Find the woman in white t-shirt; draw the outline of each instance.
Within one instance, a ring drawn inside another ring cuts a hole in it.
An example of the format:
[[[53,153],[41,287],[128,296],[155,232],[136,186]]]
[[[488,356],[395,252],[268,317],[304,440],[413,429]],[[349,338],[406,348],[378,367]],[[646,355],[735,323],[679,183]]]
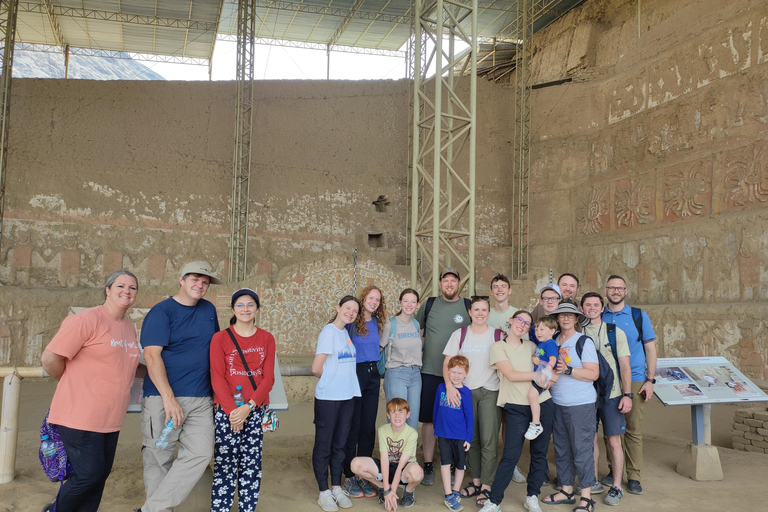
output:
[[[555,404],[553,434],[558,478],[562,486],[562,490],[543,499],[546,504],[574,504],[574,477],[577,472],[581,491],[580,501],[574,511],[594,512],[595,502],[591,498],[591,487],[597,482],[594,467],[593,443],[596,431],[596,413],[595,404],[597,396],[593,383],[599,377],[599,364],[595,345],[592,339],[581,334],[580,322],[585,316],[572,301],[565,300],[550,314],[557,318],[561,331],[555,339],[559,347],[559,358],[556,370],[560,375],[558,380],[550,389]],[[580,355],[577,346],[581,337],[585,337]]]
[[[311,367],[313,374],[319,378],[315,391],[314,411],[315,441],[312,456],[313,469],[320,491],[318,503],[324,511],[336,511],[338,507],[347,508],[352,506],[351,501],[341,488],[345,447],[351,424],[353,411],[353,398],[361,396],[356,370],[356,352],[345,326],[355,321],[360,308],[358,301],[352,296],[345,296],[340,301],[333,318],[322,330],[318,339],[316,354]],[[331,476],[331,490],[328,485],[329,465]]]
[[[386,359],[384,379],[384,390],[387,404],[392,398],[403,398],[409,402],[410,414],[405,423],[417,430],[420,407],[421,387],[421,372],[423,343],[418,323],[412,316],[418,307],[419,295],[417,291],[407,287],[399,296],[400,311],[392,318],[384,324],[380,344],[386,355]]]
[[[469,371],[463,385],[471,389],[474,414],[473,440],[467,454],[467,466],[472,475],[472,481],[462,492],[463,497],[479,496],[476,503],[482,507],[488,499],[492,483],[495,477],[501,418],[501,410],[497,405],[500,378],[490,364],[490,347],[497,341],[503,339],[505,333],[500,329],[494,329],[486,324],[491,311],[488,297],[473,297],[470,303],[469,313],[471,324],[455,331],[451,336],[444,350],[443,376],[446,384],[446,396],[453,403],[458,404],[460,399],[459,391],[452,386],[448,373],[448,362],[454,355],[461,355],[469,359]]]

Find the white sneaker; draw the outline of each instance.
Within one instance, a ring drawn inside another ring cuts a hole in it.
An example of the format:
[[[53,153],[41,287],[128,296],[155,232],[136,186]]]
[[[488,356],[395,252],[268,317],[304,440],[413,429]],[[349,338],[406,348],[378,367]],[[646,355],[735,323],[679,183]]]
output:
[[[328,512],[334,512],[338,511],[338,507],[336,502],[330,489],[328,489],[320,493],[319,497],[317,501],[323,511]]]
[[[524,483],[526,482],[526,478],[521,472],[518,466],[515,466],[512,478],[513,482],[518,483]]]
[[[530,512],[543,512],[539,504],[538,497],[534,495],[527,497],[525,501],[524,506]]]
[[[341,488],[332,490],[332,494],[333,498],[338,506],[339,507],[345,509],[351,508],[353,505],[349,497],[348,493]]]
[[[484,505],[480,510],[480,512],[500,512],[500,507],[489,500],[486,500],[485,504]]]
[[[538,437],[543,432],[543,428],[540,424],[538,425],[531,422],[524,436],[527,440],[532,440]]]

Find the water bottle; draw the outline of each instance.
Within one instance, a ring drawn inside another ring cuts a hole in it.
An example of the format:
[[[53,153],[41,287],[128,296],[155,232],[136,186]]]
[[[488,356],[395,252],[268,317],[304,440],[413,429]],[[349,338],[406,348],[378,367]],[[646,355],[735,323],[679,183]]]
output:
[[[170,419],[162,431],[159,437],[155,440],[153,444],[155,448],[162,449],[166,449],[168,445],[169,439],[174,429],[173,419]]]
[[[237,407],[242,406],[244,403],[244,399],[241,386],[236,386],[236,391],[233,395],[234,402]]]
[[[41,451],[44,458],[50,458],[56,456],[56,447],[53,441],[49,439],[49,435],[43,435],[41,439]]]

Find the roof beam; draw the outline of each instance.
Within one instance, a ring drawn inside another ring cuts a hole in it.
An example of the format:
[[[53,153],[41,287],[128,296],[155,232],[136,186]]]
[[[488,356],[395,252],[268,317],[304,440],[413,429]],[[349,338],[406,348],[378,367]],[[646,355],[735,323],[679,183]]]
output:
[[[296,12],[315,14],[327,16],[335,16],[345,18],[350,15],[351,9],[301,3],[278,0],[255,0],[256,7]],[[407,15],[395,15],[369,11],[363,11],[357,10],[354,14],[350,16],[353,19],[360,19],[410,25],[410,17]]]
[[[337,43],[340,38],[347,27],[358,12],[365,0],[355,0],[355,1],[345,16],[335,30],[328,42],[328,46],[329,48]]]
[[[170,55],[160,55],[117,51],[75,47],[69,46],[70,55],[76,55],[94,57],[99,57],[128,60],[133,60],[147,62],[153,62],[196,65],[201,66],[209,66],[209,60],[200,58],[185,57]],[[16,50],[30,51],[48,53],[58,53],[60,48],[53,45],[47,45],[24,43],[15,43]]]
[[[315,43],[299,41],[271,39],[267,38],[255,38],[256,44],[285,47],[319,50],[326,52],[329,50],[341,52],[382,56],[388,57],[405,58],[405,52],[401,51],[379,49],[338,45],[329,46],[323,43]],[[236,42],[236,36],[232,35],[220,35],[216,38],[220,41]]]
[[[51,31],[53,35],[55,44],[63,50],[65,48],[66,44],[63,37],[61,29],[54,11],[54,7],[52,4],[51,0],[42,0],[44,5],[46,16],[50,25]]]
[[[37,13],[67,17],[135,24],[147,26],[178,28],[190,30],[199,30],[205,32],[216,31],[219,21],[202,21],[187,19],[179,19],[140,15],[117,12],[51,5],[50,13],[45,5],[37,3],[19,2],[19,12]]]

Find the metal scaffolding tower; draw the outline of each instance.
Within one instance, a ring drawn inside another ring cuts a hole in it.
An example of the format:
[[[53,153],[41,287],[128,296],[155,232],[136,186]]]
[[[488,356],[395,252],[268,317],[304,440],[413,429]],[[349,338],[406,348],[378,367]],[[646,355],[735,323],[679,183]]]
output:
[[[513,257],[512,278],[518,278],[528,272],[529,238],[529,186],[531,123],[531,72],[533,25],[534,20],[533,9],[533,0],[518,0],[517,27],[518,41],[517,58],[514,82],[515,100],[515,132],[513,142],[514,151],[512,209],[513,220]]]
[[[254,0],[238,0],[237,66],[236,76],[237,92],[235,139],[233,166],[232,216],[230,239],[229,272],[229,281],[243,281],[247,275],[247,239],[250,197],[249,192],[249,183],[251,166],[254,89],[253,85],[255,64],[255,31],[256,20]]]
[[[410,247],[411,279],[414,286],[422,284],[424,293],[437,295],[439,273],[442,266],[453,266],[465,276],[461,287],[474,294],[475,196],[477,36],[477,0],[415,0],[413,68],[414,86],[412,118],[412,158]],[[469,101],[460,97],[459,82],[462,77],[469,80]],[[456,42],[463,42],[470,48],[457,56]]]
[[[8,140],[9,129],[8,127],[11,98],[11,92],[13,60],[18,4],[18,0],[1,0],[0,5],[0,37],[2,37],[2,69],[0,79],[1,84],[0,101],[0,242],[2,241],[4,210],[5,204],[5,185],[7,172]]]

